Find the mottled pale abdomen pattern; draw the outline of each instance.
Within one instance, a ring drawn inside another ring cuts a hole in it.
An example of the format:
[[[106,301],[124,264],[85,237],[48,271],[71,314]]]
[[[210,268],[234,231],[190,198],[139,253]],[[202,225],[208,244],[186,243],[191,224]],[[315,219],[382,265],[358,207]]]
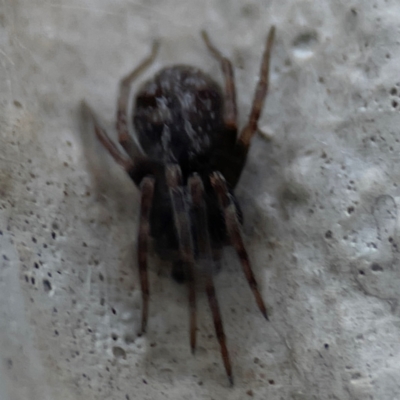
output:
[[[151,159],[167,163],[172,162],[184,165],[188,162],[195,162],[197,158],[208,157],[223,130],[223,121],[222,117],[223,99],[221,91],[217,84],[208,76],[197,68],[182,65],[162,69],[154,78],[143,85],[137,96],[133,116],[134,127],[139,140],[145,152]]]

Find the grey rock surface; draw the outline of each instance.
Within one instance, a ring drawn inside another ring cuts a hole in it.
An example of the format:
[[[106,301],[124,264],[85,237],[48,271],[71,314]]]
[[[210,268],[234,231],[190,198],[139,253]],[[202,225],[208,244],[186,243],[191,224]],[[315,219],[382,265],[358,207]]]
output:
[[[400,398],[399,222],[400,180],[400,50],[399,46],[400,2],[379,0],[325,1],[181,1],[5,0],[0,5],[0,398],[5,400],[158,399],[283,399],[394,400]],[[267,32],[273,23],[278,28],[273,52],[270,90],[260,125],[260,133],[253,141],[248,164],[236,191],[243,208],[246,244],[271,317],[267,323],[259,313],[232,248],[224,251],[222,269],[215,279],[234,367],[235,387],[228,386],[205,295],[199,295],[199,349],[194,357],[189,349],[186,289],[170,279],[168,266],[153,255],[150,260],[151,301],[148,334],[139,337],[141,301],[135,255],[139,192],[95,139],[80,109],[82,99],[88,100],[112,133],[118,81],[149,53],[153,39],[161,39],[161,52],[141,81],[163,66],[184,63],[198,66],[221,81],[220,68],[207,51],[198,32],[206,28],[215,43],[232,60],[235,68],[241,126],[248,115]]]

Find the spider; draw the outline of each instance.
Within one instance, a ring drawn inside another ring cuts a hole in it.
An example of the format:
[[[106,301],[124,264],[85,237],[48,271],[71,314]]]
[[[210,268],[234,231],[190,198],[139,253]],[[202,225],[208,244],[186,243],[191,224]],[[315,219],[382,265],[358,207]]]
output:
[[[155,60],[159,43],[154,43],[151,54],[136,68],[120,82],[116,121],[119,142],[125,154],[114,144],[100,124],[92,110],[87,106],[97,138],[118,164],[122,166],[141,192],[140,219],[138,233],[137,250],[142,299],[141,333],[146,332],[149,302],[149,285],[147,269],[147,256],[150,237],[153,237],[156,252],[172,261],[172,275],[179,281],[187,281],[190,314],[190,345],[193,354],[196,347],[196,277],[200,277],[207,296],[224,365],[229,381],[233,384],[232,368],[223,327],[221,314],[213,281],[214,264],[219,260],[222,247],[229,242],[236,249],[246,278],[262,314],[268,320],[267,311],[256,282],[244,244],[241,232],[242,214],[233,192],[244,167],[251,140],[258,129],[258,122],[268,90],[270,56],[276,30],[273,26],[269,31],[262,60],[260,74],[247,124],[238,136],[236,96],[232,63],[213,45],[206,32],[202,31],[202,37],[211,55],[220,63],[225,86],[223,91],[213,79],[197,68],[184,65],[173,66],[162,69],[150,80],[143,84],[136,97],[132,118],[136,139],[129,135],[128,104],[132,82]]]

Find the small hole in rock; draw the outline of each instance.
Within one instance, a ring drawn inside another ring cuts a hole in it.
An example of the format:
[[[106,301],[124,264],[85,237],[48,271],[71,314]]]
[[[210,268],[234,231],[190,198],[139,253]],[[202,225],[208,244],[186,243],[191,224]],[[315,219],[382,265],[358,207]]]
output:
[[[274,385],[275,384],[274,380],[270,379],[269,381],[268,379],[269,384]]]
[[[332,231],[328,230],[325,234],[325,238],[330,239],[333,237]]]
[[[329,348],[329,344],[327,343],[325,343],[324,346],[325,349],[328,349]]]
[[[297,37],[293,43],[293,51],[295,56],[303,59],[311,57],[314,53],[314,49],[318,43],[318,38],[316,32],[306,32],[301,34]]]
[[[395,87],[391,89],[390,94],[392,95],[396,95],[397,93],[397,87],[396,89]]]
[[[383,268],[377,263],[372,263],[371,266],[371,270],[377,272],[382,272],[383,270]]]
[[[119,358],[126,359],[126,354],[125,350],[120,347],[116,346],[112,348],[113,354],[116,358]]]
[[[117,334],[113,333],[111,336],[114,341],[116,341],[118,338]]]
[[[44,289],[47,294],[50,290],[51,292],[52,287],[50,281],[46,279],[44,279],[43,282]]]
[[[349,206],[347,210],[348,214],[350,214],[354,212],[354,208],[355,207],[351,206],[350,207]]]
[[[398,104],[398,102],[394,100],[392,100],[392,106],[393,108],[397,108]]]
[[[356,372],[351,375],[351,379],[356,380],[356,379],[360,379],[362,377],[361,373],[357,372]]]
[[[365,272],[363,270],[359,270],[359,274],[361,275],[365,275]]]

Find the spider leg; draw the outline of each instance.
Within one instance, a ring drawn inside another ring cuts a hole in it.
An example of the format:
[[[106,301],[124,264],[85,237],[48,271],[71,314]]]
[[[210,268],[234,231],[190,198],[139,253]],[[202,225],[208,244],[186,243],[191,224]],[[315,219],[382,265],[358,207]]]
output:
[[[227,58],[223,56],[221,52],[212,44],[206,31],[201,31],[202,37],[208,49],[214,58],[219,61],[221,66],[222,72],[224,76],[225,82],[225,103],[224,118],[225,124],[229,130],[233,130],[236,139],[237,123],[237,110],[236,95],[234,79],[234,73],[231,61]]]
[[[257,304],[264,317],[268,320],[267,311],[264,303],[258,288],[258,286],[251,267],[249,258],[241,235],[240,226],[237,216],[237,210],[231,196],[228,191],[224,177],[218,172],[213,172],[210,177],[211,183],[217,195],[220,206],[223,211],[228,235],[233,246],[236,250],[241,262],[244,273],[255,298]]]
[[[252,107],[247,125],[242,130],[238,139],[238,144],[244,147],[246,154],[252,138],[257,129],[257,125],[265,100],[268,91],[269,81],[270,57],[275,34],[275,27],[273,26],[270,30],[267,38],[266,47],[264,52],[260,71],[260,75],[253,101]]]
[[[107,134],[100,124],[94,112],[88,104],[83,100],[82,105],[83,110],[89,115],[92,120],[94,128],[95,133],[98,139],[110,154],[116,162],[124,168],[128,172],[132,170],[134,165],[132,160],[127,157],[121,152]]]
[[[227,375],[231,385],[233,385],[233,379],[231,363],[226,343],[226,338],[224,332],[221,314],[216,294],[212,276],[212,268],[213,262],[207,220],[206,206],[204,200],[204,188],[201,179],[198,175],[194,175],[189,180],[189,185],[193,206],[194,224],[197,231],[196,239],[200,257],[199,263],[203,267],[202,270],[205,276],[205,281],[206,291],[212,315],[217,338],[220,346],[223,361]]]
[[[149,220],[154,190],[154,179],[150,177],[144,177],[141,181],[140,185],[141,195],[141,206],[138,239],[138,260],[143,306],[142,311],[141,332],[144,333],[146,329],[148,313],[149,291],[147,268],[147,257],[148,239],[150,232],[150,224]],[[82,105],[85,111],[89,114],[93,122],[95,132],[98,139],[118,164],[122,166],[129,175],[134,174],[138,166],[129,158],[120,151],[101,126],[95,114],[85,101]]]
[[[129,100],[129,96],[132,82],[153,62],[157,54],[159,46],[159,42],[154,42],[153,45],[151,54],[145,59],[130,73],[120,81],[119,90],[119,94],[117,106],[116,128],[118,133],[119,141],[121,145],[132,159],[135,159],[143,156],[140,148],[138,145],[129,134],[127,116],[127,111]]]
[[[166,179],[169,190],[172,203],[175,225],[177,233],[179,245],[180,258],[188,280],[188,293],[190,312],[190,342],[192,353],[194,353],[196,346],[196,298],[195,287],[194,264],[194,256],[193,243],[186,195],[182,186],[182,180],[180,167],[175,164],[166,166]]]
[[[142,334],[146,331],[148,315],[149,293],[149,287],[147,269],[148,240],[150,233],[150,221],[149,221],[154,191],[154,178],[149,177],[145,177],[140,184],[141,194],[141,200],[140,217],[138,237],[138,260],[140,280],[142,296],[142,309],[141,330]]]

